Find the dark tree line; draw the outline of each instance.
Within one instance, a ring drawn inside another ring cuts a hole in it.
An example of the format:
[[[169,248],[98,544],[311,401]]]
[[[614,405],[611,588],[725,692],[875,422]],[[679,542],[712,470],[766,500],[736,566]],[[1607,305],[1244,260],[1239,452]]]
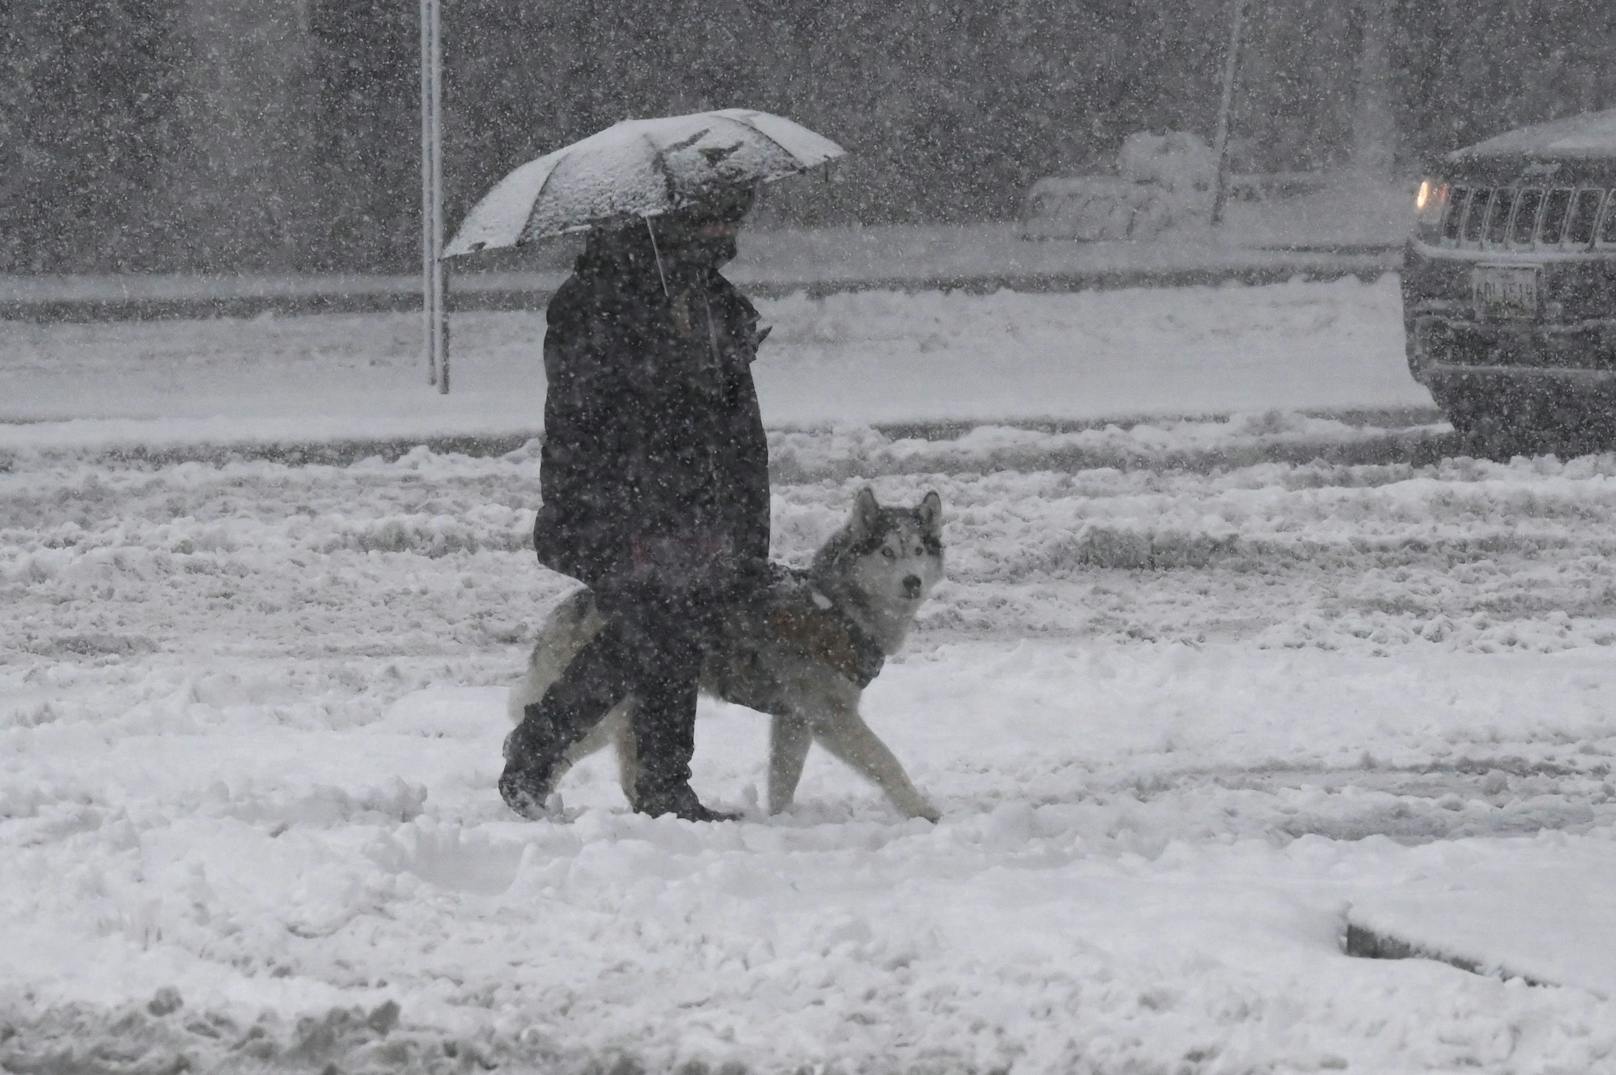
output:
[[[185,150],[184,119],[179,108],[188,58],[171,0],[124,0],[58,4],[45,0],[16,0],[0,17],[0,235],[0,271],[117,265],[143,245],[163,245],[165,207],[157,200],[171,159]]]
[[[624,117],[742,104],[787,114],[840,140],[853,152],[830,180],[777,187],[761,210],[772,220],[806,223],[982,220],[1011,216],[1027,184],[1045,174],[1108,169],[1125,134],[1145,128],[1212,132],[1229,0],[827,0],[785,4],[754,0],[594,0],[589,4],[505,0],[445,0],[447,187],[451,222],[508,167]],[[0,13],[0,272],[404,268],[414,265],[418,216],[417,5],[406,0],[13,0]],[[1383,165],[1399,167],[1518,123],[1616,104],[1616,4],[1595,0],[1250,0],[1249,49],[1237,106],[1237,166],[1258,171],[1339,166],[1361,151],[1365,101],[1381,102]]]

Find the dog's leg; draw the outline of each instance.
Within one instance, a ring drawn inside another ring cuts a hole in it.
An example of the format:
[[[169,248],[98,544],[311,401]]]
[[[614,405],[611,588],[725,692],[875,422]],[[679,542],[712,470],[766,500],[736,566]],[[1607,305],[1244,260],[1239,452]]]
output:
[[[813,737],[830,752],[880,787],[897,807],[908,815],[936,822],[940,816],[939,811],[913,784],[899,760],[867,724],[854,706],[838,706],[823,720],[813,724]]]
[[[603,723],[607,725],[615,748],[620,786],[630,807],[635,808],[639,771],[638,748],[629,714],[632,699],[613,710]]]
[[[777,814],[788,808],[793,800],[813,738],[813,733],[807,723],[796,717],[775,715],[771,721],[770,756],[767,793],[769,814]]]

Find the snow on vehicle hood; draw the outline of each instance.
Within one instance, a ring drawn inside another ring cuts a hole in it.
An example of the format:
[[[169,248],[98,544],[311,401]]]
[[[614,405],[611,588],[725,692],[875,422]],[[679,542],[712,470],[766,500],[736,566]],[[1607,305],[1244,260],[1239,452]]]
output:
[[[1448,157],[1450,161],[1488,157],[1522,155],[1554,157],[1587,157],[1616,156],[1616,108],[1523,127],[1493,137],[1456,151]]]

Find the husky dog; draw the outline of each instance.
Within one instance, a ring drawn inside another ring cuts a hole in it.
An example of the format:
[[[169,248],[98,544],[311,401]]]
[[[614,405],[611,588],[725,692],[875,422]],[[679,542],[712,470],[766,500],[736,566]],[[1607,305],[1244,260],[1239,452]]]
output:
[[[882,508],[870,488],[858,492],[850,518],[818,551],[806,571],[778,569],[759,607],[738,611],[706,658],[702,675],[703,693],[768,713],[772,720],[767,799],[770,814],[790,807],[811,743],[815,741],[876,784],[906,815],[936,821],[940,813],[914,785],[894,754],[866,723],[858,710],[863,690],[879,671],[883,660],[901,649],[919,608],[943,574],[940,497],[930,491],[915,508]],[[523,682],[510,694],[510,719],[520,723],[526,706],[539,700],[577,652],[603,626],[590,591],[581,589],[564,600],[543,624]],[[616,707],[568,752],[556,779],[579,759],[615,743],[621,786],[632,803],[639,765],[629,718],[632,696]]]

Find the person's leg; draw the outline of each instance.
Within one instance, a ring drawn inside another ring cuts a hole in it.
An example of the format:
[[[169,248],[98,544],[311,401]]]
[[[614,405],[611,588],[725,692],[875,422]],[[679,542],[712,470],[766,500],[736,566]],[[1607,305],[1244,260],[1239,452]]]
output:
[[[639,764],[634,799],[635,810],[655,816],[671,812],[683,817],[703,813],[690,785],[690,763],[694,750],[694,730],[701,651],[686,637],[661,637],[654,644],[656,660],[637,690],[631,720]]]
[[[694,591],[639,585],[598,599],[608,620],[600,632],[583,647],[538,703],[528,706],[523,720],[507,741],[507,762],[498,784],[503,800],[517,813],[532,820],[541,817],[569,750],[630,693],[636,698],[631,721],[639,770],[632,805],[637,811],[656,816],[670,812],[688,820],[722,820],[734,817],[702,807],[690,785],[690,762],[693,755],[696,702],[703,652],[729,594],[706,589]]]
[[[637,700],[631,717],[638,758],[638,776],[634,798],[635,810],[656,817],[670,812],[688,821],[730,820],[736,816],[711,810],[701,804],[690,785],[698,686],[712,609],[711,594],[669,594],[644,623],[645,675],[633,688]]]
[[[627,593],[612,594],[608,605],[596,597],[607,620],[599,632],[581,648],[540,700],[526,707],[523,720],[506,740],[506,763],[498,782],[499,793],[513,811],[530,820],[543,816],[545,803],[562,771],[567,750],[587,733],[633,690],[637,664],[641,664],[640,639],[643,633],[637,624],[642,604]]]

